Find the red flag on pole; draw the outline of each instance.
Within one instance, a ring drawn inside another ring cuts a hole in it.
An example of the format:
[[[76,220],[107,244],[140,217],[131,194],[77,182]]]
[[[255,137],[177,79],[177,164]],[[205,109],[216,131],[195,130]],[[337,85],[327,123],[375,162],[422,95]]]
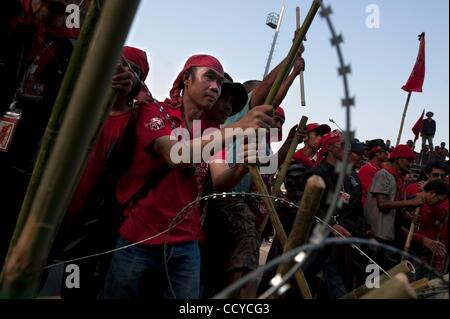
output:
[[[422,92],[422,87],[424,82],[425,74],[425,33],[422,33],[419,37],[420,44],[418,57],[416,63],[408,80],[406,84],[401,88],[407,92]]]
[[[415,124],[412,129],[412,131],[414,134],[417,140],[423,128],[423,121],[425,113],[425,110],[423,110],[423,112],[419,119],[418,120]]]

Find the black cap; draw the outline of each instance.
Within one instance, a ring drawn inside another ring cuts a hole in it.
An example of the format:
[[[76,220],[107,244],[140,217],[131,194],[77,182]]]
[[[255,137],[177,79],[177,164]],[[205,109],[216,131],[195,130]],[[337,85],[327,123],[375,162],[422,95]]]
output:
[[[242,84],[233,81],[229,74],[225,72],[224,76],[225,80],[222,86],[222,91],[229,93],[233,97],[233,101],[232,110],[231,116],[236,114],[240,112],[245,106],[248,100],[248,96],[247,92]]]

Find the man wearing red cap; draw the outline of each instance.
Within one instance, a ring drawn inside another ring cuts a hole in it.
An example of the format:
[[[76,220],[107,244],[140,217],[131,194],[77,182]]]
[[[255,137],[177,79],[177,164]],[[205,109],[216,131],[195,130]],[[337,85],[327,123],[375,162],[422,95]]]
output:
[[[169,98],[163,104],[156,101],[145,106],[140,110],[136,126],[136,143],[133,160],[130,169],[119,182],[116,193],[119,202],[125,203],[139,193],[156,174],[162,175],[159,181],[129,205],[125,210],[125,218],[119,230],[120,237],[116,246],[121,247],[136,244],[128,248],[116,251],[113,256],[104,291],[104,297],[112,299],[123,298],[163,297],[167,298],[194,299],[200,297],[200,255],[198,243],[203,237],[200,221],[200,210],[198,206],[184,209],[201,196],[208,166],[205,162],[193,164],[194,150],[202,150],[210,141],[203,138],[195,138],[194,120],[200,120],[204,115],[217,101],[221,93],[224,74],[223,67],[217,59],[209,55],[196,55],[189,58],[173,85]],[[235,125],[242,128],[269,128],[271,123],[271,117],[265,113],[271,112],[271,106],[257,106],[245,117]],[[179,140],[171,138],[174,129],[186,128],[192,139],[180,141],[190,151],[190,158],[179,161],[175,159],[174,148],[181,144]],[[220,191],[229,180],[225,179],[220,180],[213,177],[213,185]],[[210,125],[203,120],[203,129]]]
[[[396,225],[396,210],[412,206],[419,206],[423,204],[423,199],[419,196],[409,200],[404,199],[405,190],[404,183],[404,176],[409,172],[411,163],[415,160],[415,155],[408,145],[399,145],[391,151],[389,158],[390,162],[383,166],[385,167],[376,173],[369,190],[364,211],[365,216],[367,223],[371,226],[371,230],[375,238],[380,241],[395,246],[395,242],[400,225]],[[386,254],[385,256],[378,256],[381,266],[386,267],[393,266],[397,261],[392,259]]]
[[[358,173],[358,176],[361,182],[362,194],[362,204],[364,208],[368,191],[372,182],[373,178],[378,171],[382,168],[382,164],[386,162],[389,150],[382,139],[378,139],[376,140],[368,141],[369,153],[368,152],[369,161],[361,167]]]

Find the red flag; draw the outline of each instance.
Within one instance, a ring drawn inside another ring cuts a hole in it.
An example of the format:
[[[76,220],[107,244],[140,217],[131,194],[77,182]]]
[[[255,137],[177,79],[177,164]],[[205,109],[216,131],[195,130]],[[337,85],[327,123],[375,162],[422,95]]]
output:
[[[419,52],[416,63],[410,76],[406,84],[401,88],[407,92],[422,92],[422,87],[424,82],[425,74],[425,33],[423,33],[419,36],[420,44]]]
[[[425,113],[425,110],[423,110],[423,112],[419,119],[418,120],[413,127],[412,130],[414,134],[417,140],[423,128],[423,121]]]

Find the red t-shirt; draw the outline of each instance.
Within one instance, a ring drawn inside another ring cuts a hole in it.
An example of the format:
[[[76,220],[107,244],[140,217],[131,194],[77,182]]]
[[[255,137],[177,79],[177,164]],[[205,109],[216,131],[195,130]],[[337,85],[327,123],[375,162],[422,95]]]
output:
[[[381,168],[376,166],[370,162],[368,162],[360,168],[358,175],[359,178],[361,183],[362,197],[361,199],[363,207],[365,207],[365,203],[367,198],[368,192],[372,183],[373,179],[375,175]]]
[[[438,234],[439,234],[440,222],[444,221],[446,214],[448,214],[448,198],[445,202],[439,205],[431,206],[424,204],[420,210],[421,218],[419,229],[414,235],[414,240],[419,243],[423,243],[423,239],[427,237],[433,240],[437,240]],[[413,183],[408,186],[406,190],[406,194],[407,198],[410,198],[417,194],[421,192],[418,183]],[[449,236],[442,233],[448,230],[448,225],[446,230],[443,224],[443,228],[440,235],[441,238],[438,240],[442,241],[442,237]],[[448,247],[448,240],[445,245]]]
[[[200,223],[201,212],[198,205],[179,216],[177,226],[173,225],[172,221],[183,208],[193,202],[201,192],[207,173],[208,167],[207,163],[195,164],[195,176],[186,170],[172,169],[151,189],[145,197],[130,205],[125,211],[125,219],[119,231],[122,238],[129,242],[134,243],[144,240],[161,233],[170,227],[174,226],[169,232],[142,243],[146,246],[168,244],[176,244],[196,240],[201,240],[203,236]],[[154,151],[153,144],[157,138],[172,135],[172,122],[177,127],[182,127],[182,109],[173,109],[165,106],[166,114],[170,115],[171,121],[166,119],[165,115],[160,110],[158,105],[151,103],[141,108],[138,118],[136,132],[137,136],[136,145],[133,161],[130,170],[119,182],[116,193],[119,201],[123,203],[133,196],[144,184],[147,178],[151,178],[154,173],[162,168],[166,164],[162,157]]]
[[[121,138],[130,120],[132,112],[130,111],[119,115],[110,115],[107,119],[95,145],[91,151],[84,171],[73,197],[66,216],[66,222],[69,222],[76,218],[86,204],[90,196],[95,192],[105,167],[107,158],[113,147],[115,147]]]

